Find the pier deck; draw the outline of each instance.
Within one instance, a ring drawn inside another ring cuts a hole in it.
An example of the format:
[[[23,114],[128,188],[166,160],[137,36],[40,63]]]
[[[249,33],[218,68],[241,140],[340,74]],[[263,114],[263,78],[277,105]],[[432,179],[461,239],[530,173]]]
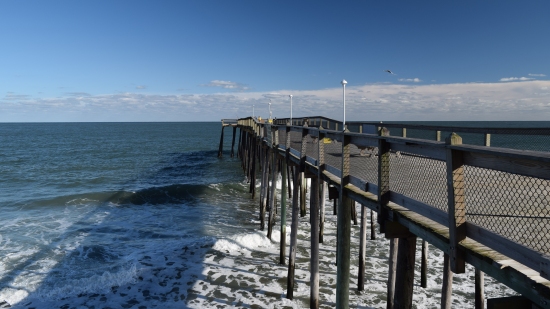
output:
[[[288,125],[288,119],[279,119],[272,124],[261,123],[252,118],[222,122],[222,126],[233,125],[233,146],[237,127],[240,131],[238,154],[251,184],[251,192],[254,197],[257,165],[262,167],[260,202],[261,212],[264,216],[269,211],[267,228],[271,229],[274,223],[274,193],[269,194],[269,179],[275,179],[279,171],[284,177],[288,170],[287,166],[293,166],[294,174],[288,172],[288,184],[293,183],[295,197],[290,206],[305,213],[305,203],[297,198],[303,177],[317,179],[338,189],[338,265],[337,308],[346,308],[349,291],[349,223],[352,215],[350,203],[357,202],[378,214],[380,232],[388,238],[395,239],[396,252],[389,263],[397,268],[388,270],[395,275],[388,285],[388,308],[409,308],[412,297],[412,282],[409,264],[414,265],[414,246],[412,240],[419,237],[446,253],[446,271],[442,290],[443,308],[449,308],[452,279],[452,273],[463,273],[465,263],[473,265],[480,272],[484,272],[516,291],[535,306],[550,308],[550,193],[550,129],[520,129],[419,127],[394,124],[388,126],[399,133],[393,136],[384,124],[356,123],[349,125],[356,132],[338,131],[339,122],[327,118],[315,117],[307,119],[308,126],[299,126],[305,119],[293,119],[293,125]],[[506,139],[516,139],[520,136],[532,137],[533,143],[518,149],[491,147],[491,136]],[[441,142],[441,132],[454,132],[482,141],[483,145],[463,144],[460,135],[454,134]],[[428,139],[407,137],[407,130],[427,130]],[[293,266],[289,264],[288,293],[292,298]],[[295,244],[291,234],[290,263]],[[316,308],[315,294],[312,290],[312,308]],[[282,198],[280,207],[284,214],[285,202]],[[476,308],[483,308],[483,303],[476,302]],[[321,235],[324,214],[321,214]],[[222,152],[223,130],[219,156]],[[322,198],[325,186],[320,186]],[[293,223],[298,213],[293,211]],[[312,289],[319,285],[312,282]]]

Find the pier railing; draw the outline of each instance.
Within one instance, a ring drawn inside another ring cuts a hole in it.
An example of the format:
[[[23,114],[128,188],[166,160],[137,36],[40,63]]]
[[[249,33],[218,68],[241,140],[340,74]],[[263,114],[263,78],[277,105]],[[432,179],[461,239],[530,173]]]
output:
[[[498,262],[496,257],[484,255],[488,248],[534,270],[547,288],[523,287],[516,279],[504,283],[543,307],[548,308],[550,277],[550,146],[550,128],[468,128],[358,122],[349,123],[347,132],[342,132],[342,123],[325,117],[295,118],[289,126],[289,119],[277,119],[271,124],[248,118],[238,119],[238,126],[275,151],[290,164],[303,167],[304,171],[338,187],[341,195],[356,201],[377,212],[382,232],[391,238],[405,230],[428,241],[449,255],[451,270],[456,273],[464,272],[465,262],[481,267],[483,258]]]

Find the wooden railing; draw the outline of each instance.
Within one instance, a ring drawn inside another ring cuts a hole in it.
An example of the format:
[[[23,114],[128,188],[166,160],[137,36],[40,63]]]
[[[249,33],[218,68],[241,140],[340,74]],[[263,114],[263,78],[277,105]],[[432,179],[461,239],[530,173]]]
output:
[[[241,139],[252,138],[274,150],[281,159],[307,173],[339,188],[341,205],[346,205],[346,199],[353,200],[377,212],[381,230],[388,237],[418,236],[431,243],[448,254],[451,270],[456,273],[464,272],[466,262],[475,264],[497,278],[498,274],[483,263],[480,252],[488,248],[532,269],[545,279],[550,279],[550,187],[550,152],[489,147],[491,134],[525,135],[550,138],[550,128],[511,129],[507,128],[467,128],[354,122],[347,125],[356,132],[342,132],[342,123],[325,117],[293,118],[291,126],[288,119],[275,119],[272,124],[261,123],[252,118],[238,119],[238,125],[243,133]],[[549,308],[550,282],[526,288],[516,279],[503,282],[542,307]],[[457,132],[483,134],[485,146],[464,144]],[[407,129],[431,131],[433,139],[407,138]],[[339,231],[339,246],[349,244],[345,231]],[[338,300],[346,299],[341,287],[337,287],[337,306],[341,305]],[[398,136],[393,135],[390,129],[398,129]],[[550,143],[541,146],[542,151],[550,147]],[[338,254],[339,261],[346,258]]]

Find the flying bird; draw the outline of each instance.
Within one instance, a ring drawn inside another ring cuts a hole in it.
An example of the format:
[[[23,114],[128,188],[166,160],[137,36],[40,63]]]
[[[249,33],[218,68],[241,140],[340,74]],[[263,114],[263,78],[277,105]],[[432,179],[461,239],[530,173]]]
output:
[[[383,72],[386,72],[393,75],[397,75],[394,73],[390,70],[386,70]]]

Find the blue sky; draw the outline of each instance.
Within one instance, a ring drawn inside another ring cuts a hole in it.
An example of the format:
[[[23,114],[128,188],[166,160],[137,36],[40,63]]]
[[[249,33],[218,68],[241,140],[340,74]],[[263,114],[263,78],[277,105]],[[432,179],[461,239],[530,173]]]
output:
[[[293,94],[293,114],[297,116],[320,115],[340,119],[342,112],[342,79],[347,79],[346,110],[348,120],[550,120],[550,1],[371,1],[240,1],[19,1],[5,0],[0,2],[0,122],[25,121],[217,121],[222,118],[251,116],[253,104],[256,115],[268,115],[268,102],[272,99],[273,117],[288,117],[290,113],[289,94]],[[396,75],[385,73],[391,69]]]

